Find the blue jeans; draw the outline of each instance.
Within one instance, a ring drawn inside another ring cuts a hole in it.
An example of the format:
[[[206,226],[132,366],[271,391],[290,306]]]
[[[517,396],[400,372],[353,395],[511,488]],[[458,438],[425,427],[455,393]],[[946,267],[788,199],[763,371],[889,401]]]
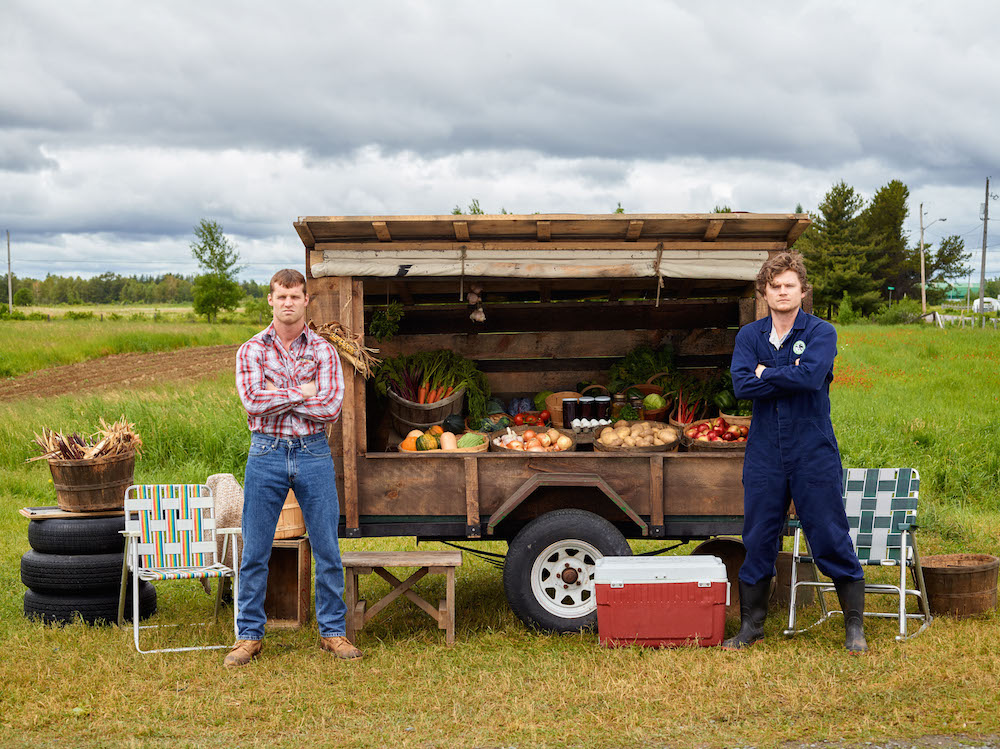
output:
[[[343,599],[344,577],[337,534],[340,513],[334,466],[325,434],[289,439],[253,432],[245,474],[242,522],[243,548],[239,584],[238,638],[246,640],[262,640],[267,616],[264,607],[270,554],[277,522],[289,488],[293,490],[303,513],[315,564],[315,585],[316,619],[321,637],[346,636],[346,607]]]

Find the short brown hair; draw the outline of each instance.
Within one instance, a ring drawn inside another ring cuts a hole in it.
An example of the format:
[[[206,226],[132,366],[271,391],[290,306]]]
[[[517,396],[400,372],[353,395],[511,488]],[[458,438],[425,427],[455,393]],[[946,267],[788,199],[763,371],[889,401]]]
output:
[[[269,292],[273,293],[275,283],[285,288],[290,289],[301,285],[303,290],[303,294],[307,294],[306,287],[306,280],[302,273],[294,269],[282,269],[275,273],[270,280]]]
[[[799,278],[803,293],[807,293],[812,288],[807,279],[806,269],[801,255],[793,252],[782,252],[767,259],[758,273],[755,282],[757,292],[763,296],[767,285],[771,283],[775,277],[788,270],[795,271]]]

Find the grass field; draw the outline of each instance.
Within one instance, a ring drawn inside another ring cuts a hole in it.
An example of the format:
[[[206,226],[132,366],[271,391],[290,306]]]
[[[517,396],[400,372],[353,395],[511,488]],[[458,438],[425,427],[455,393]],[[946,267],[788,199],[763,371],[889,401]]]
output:
[[[116,354],[135,352],[147,353],[174,350],[190,347],[241,343],[260,330],[261,326],[243,323],[219,323],[215,324],[174,322],[158,323],[149,322],[76,320],[55,320],[50,322],[36,321],[18,321],[0,322],[0,377],[10,377],[49,367],[73,363]]]
[[[360,635],[364,661],[338,664],[315,648],[316,628],[269,633],[261,660],[235,673],[221,669],[221,651],[147,656],[134,653],[130,631],[82,626],[45,627],[23,619],[18,559],[29,548],[19,507],[54,502],[46,466],[25,463],[32,432],[44,426],[85,432],[102,416],[128,415],[141,432],[147,448],[136,468],[136,481],[199,480],[216,471],[242,475],[247,441],[244,418],[229,375],[189,385],[0,405],[0,746],[36,746],[55,744],[298,746],[308,744],[360,747],[534,746],[764,746],[842,738],[857,742],[929,734],[1000,734],[996,697],[1000,687],[1000,613],[965,621],[938,618],[927,632],[907,644],[896,644],[890,622],[869,623],[870,654],[852,659],[842,649],[843,629],[835,622],[789,641],[781,637],[781,611],[769,617],[766,641],[748,654],[727,654],[717,649],[603,650],[594,633],[549,637],[526,632],[504,602],[500,572],[468,556],[459,573],[457,645],[449,650],[428,618],[408,604],[394,604]],[[965,551],[1000,554],[1000,374],[997,335],[984,331],[860,327],[841,329],[836,382],[833,387],[834,421],[846,466],[911,465],[921,470],[922,553]],[[196,584],[161,587],[160,611],[198,622],[210,613],[211,603]],[[412,539],[344,541],[343,548],[414,548]],[[225,617],[204,635],[225,643],[232,635]],[[417,586],[432,600],[443,593],[443,584],[431,576]],[[361,592],[385,591],[385,584],[366,581]],[[636,551],[654,547],[653,542],[636,542]]]

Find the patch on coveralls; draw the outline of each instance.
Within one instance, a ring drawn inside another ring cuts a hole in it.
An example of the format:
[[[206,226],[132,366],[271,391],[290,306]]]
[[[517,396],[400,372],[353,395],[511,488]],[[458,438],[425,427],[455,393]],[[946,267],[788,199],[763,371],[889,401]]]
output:
[[[805,350],[806,346],[805,342],[801,340],[796,340],[793,345],[793,352],[797,355],[801,355]]]

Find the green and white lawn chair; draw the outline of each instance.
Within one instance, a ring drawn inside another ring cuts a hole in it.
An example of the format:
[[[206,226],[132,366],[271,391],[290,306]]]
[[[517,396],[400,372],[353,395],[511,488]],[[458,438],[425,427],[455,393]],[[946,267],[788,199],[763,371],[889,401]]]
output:
[[[896,640],[901,641],[914,637],[928,627],[932,620],[915,540],[919,477],[915,469],[901,468],[897,469],[846,469],[843,476],[844,501],[854,547],[862,566],[899,566],[899,584],[865,583],[865,594],[891,594],[898,597],[898,608],[895,612],[865,611],[865,616],[898,619],[899,631]],[[800,542],[803,532],[800,522],[794,519],[788,522],[794,530],[788,627],[783,634],[790,635],[804,631],[828,619],[831,614],[844,612],[827,608],[823,594],[835,591],[832,582],[797,580],[799,562],[814,564],[806,543],[806,554],[801,553]],[[822,614],[818,621],[804,629],[796,629],[797,592],[800,586],[816,586]],[[906,596],[917,597],[920,612],[906,613]],[[907,624],[910,619],[921,620],[921,627],[909,635]],[[911,569],[916,589],[907,588],[907,569]]]
[[[121,585],[118,622],[122,627],[129,569],[131,569],[134,642],[140,653],[171,652],[225,648],[232,644],[141,650],[138,630],[177,625],[139,625],[139,580],[160,581],[219,578],[214,617],[217,621],[221,600],[222,578],[233,577],[234,634],[238,612],[238,560],[234,557],[233,568],[216,561],[217,548],[214,534],[224,534],[221,558],[225,556],[230,537],[241,534],[239,528],[217,529],[215,524],[214,497],[208,486],[199,484],[149,484],[129,486],[125,495],[125,530],[121,532],[126,538]]]

